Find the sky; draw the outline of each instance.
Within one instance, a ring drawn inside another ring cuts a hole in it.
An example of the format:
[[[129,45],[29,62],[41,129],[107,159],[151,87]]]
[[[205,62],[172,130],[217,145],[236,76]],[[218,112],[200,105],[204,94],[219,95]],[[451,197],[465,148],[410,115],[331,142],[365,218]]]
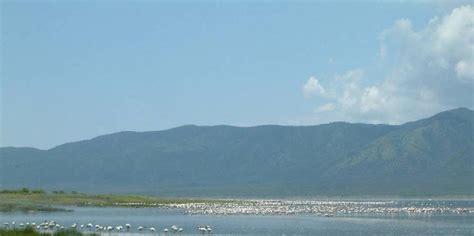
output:
[[[394,2],[354,1],[321,2],[313,1],[97,1],[20,1],[2,0],[1,5],[0,65],[1,81],[0,146],[25,146],[48,149],[60,144],[126,130],[135,131],[163,130],[187,124],[253,126],[267,124],[292,125],[313,125],[338,121],[398,124],[430,116],[438,112],[459,107],[474,108],[474,5],[468,1],[398,1]]]

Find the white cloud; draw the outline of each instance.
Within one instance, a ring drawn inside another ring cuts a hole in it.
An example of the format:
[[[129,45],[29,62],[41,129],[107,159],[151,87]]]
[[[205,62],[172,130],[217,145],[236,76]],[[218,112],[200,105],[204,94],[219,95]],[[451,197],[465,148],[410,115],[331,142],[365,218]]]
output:
[[[409,110],[414,112],[407,112],[406,119],[412,119],[428,115],[424,112],[428,106],[434,108],[427,113],[434,113],[440,111],[434,109],[447,109],[462,106],[473,107],[472,94],[474,90],[474,84],[472,79],[474,51],[474,6],[460,6],[441,18],[434,17],[423,30],[415,31],[408,20],[397,21],[394,26],[386,31],[382,35],[383,44],[391,46],[393,51],[398,51],[399,62],[380,85],[375,85],[393,102],[390,108],[395,113],[405,112]]]
[[[380,110],[381,108],[385,103],[385,99],[381,93],[380,88],[374,86],[372,87],[365,88],[364,92],[360,100],[360,108],[361,112],[365,113],[367,112]]]
[[[315,111],[317,113],[324,112],[333,111],[335,109],[335,105],[332,103],[328,103],[324,104],[318,107]]]
[[[395,57],[395,64],[381,80],[376,78],[365,78],[364,72],[360,69],[351,70],[341,75],[335,75],[334,80],[323,90],[317,80],[306,84],[312,84],[311,94],[316,91],[324,97],[326,104],[332,104],[330,110],[324,114],[332,118],[354,122],[369,122],[400,123],[425,117],[446,109],[463,106],[473,108],[474,102],[474,6],[461,6],[453,10],[444,17],[431,19],[427,25],[422,30],[415,30],[409,19],[402,19],[395,22],[393,26],[382,32],[379,39],[380,43],[379,57]],[[324,105],[316,108],[316,111],[324,110]]]
[[[303,88],[303,92],[304,96],[308,98],[314,95],[326,96],[326,91],[319,82],[314,76],[313,76],[308,79],[308,81],[304,84]]]
[[[459,78],[469,79],[474,80],[474,60],[472,61],[467,61],[461,60],[463,61],[459,61],[456,65],[456,72]]]

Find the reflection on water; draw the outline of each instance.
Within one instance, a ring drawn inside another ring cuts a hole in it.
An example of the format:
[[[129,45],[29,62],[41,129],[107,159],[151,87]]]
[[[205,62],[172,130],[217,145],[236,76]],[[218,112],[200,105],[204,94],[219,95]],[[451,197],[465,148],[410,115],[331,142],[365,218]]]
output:
[[[185,234],[198,234],[198,225],[210,225],[213,229],[214,234],[278,235],[403,235],[474,235],[474,219],[473,214],[418,214],[364,215],[347,215],[328,217],[313,215],[200,215],[185,214],[185,210],[177,209],[147,208],[72,208],[74,212],[30,213],[0,213],[0,219],[1,223],[15,221],[19,223],[34,222],[38,224],[46,220],[54,220],[67,228],[74,223],[87,225],[89,223],[96,225],[115,227],[119,225],[132,224],[130,233],[121,233],[121,235],[142,234],[150,234],[149,227],[155,227],[155,235],[163,234],[164,227],[170,229],[173,224],[183,228]],[[441,203],[432,201],[429,206],[440,204],[456,207],[472,207],[474,201],[448,201]],[[390,205],[405,204],[413,205],[415,203],[399,202],[394,202]],[[144,229],[140,234],[136,228],[143,225]],[[426,207],[426,202],[415,202]]]

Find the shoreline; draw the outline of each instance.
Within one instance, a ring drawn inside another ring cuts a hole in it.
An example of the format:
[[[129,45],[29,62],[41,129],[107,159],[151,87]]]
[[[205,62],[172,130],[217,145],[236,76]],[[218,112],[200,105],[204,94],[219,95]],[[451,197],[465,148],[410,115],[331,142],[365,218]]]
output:
[[[185,209],[191,206],[212,206],[217,209],[223,206],[234,206],[236,207],[271,203],[278,204],[287,204],[292,205],[296,203],[313,204],[327,204],[331,202],[339,203],[348,202],[352,204],[380,202],[388,203],[389,202],[432,201],[436,202],[441,201],[474,201],[474,196],[466,195],[438,196],[341,196],[285,197],[259,198],[255,197],[241,198],[237,197],[229,198],[185,198],[137,195],[107,194],[94,194],[73,192],[67,193],[63,191],[46,192],[42,190],[31,190],[24,188],[17,190],[4,190],[0,191],[0,212],[43,212],[68,211],[67,206],[82,207],[129,207],[133,208],[144,207],[159,207],[168,208],[172,207]]]

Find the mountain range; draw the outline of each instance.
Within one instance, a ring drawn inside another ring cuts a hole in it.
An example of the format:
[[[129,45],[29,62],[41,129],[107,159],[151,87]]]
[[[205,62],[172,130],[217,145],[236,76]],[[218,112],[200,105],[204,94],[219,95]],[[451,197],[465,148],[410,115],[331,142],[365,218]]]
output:
[[[189,125],[161,131],[139,132],[122,132],[100,136],[92,139],[63,144],[47,150],[31,148],[0,147],[0,189],[25,187],[55,190],[109,193],[148,194],[167,196],[222,197],[297,197],[320,196],[421,196],[474,195],[474,112],[464,107],[439,113],[428,118],[399,125],[356,124],[340,122],[311,126],[288,126],[266,125],[253,127],[213,126],[199,126]]]

